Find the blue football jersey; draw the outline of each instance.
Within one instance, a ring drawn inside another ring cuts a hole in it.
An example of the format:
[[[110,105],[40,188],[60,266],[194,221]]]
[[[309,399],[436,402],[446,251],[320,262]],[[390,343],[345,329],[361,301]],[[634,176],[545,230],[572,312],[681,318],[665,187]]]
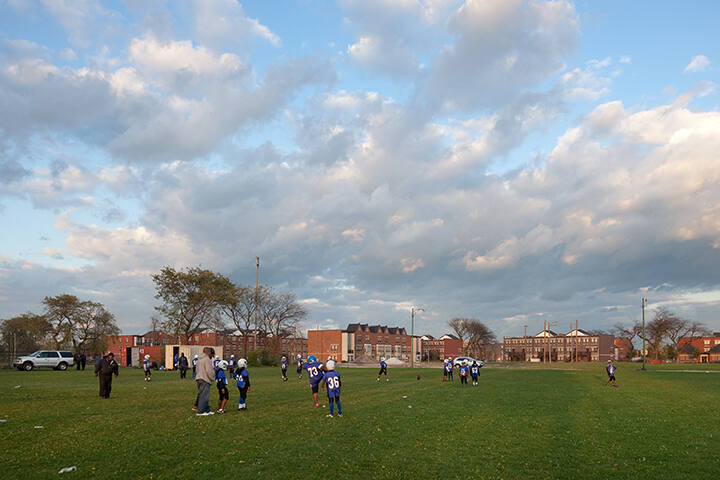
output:
[[[332,371],[324,373],[323,380],[326,382],[328,398],[340,397],[340,389],[341,385],[340,374],[335,371]]]
[[[304,368],[305,368],[308,374],[309,380],[312,386],[318,385],[323,378],[323,372],[321,368],[323,364],[320,362],[315,362],[313,363],[305,364]]]
[[[610,376],[614,375],[614,373],[617,367],[616,367],[613,365],[608,365],[606,366],[607,374]]]
[[[150,362],[148,360],[144,360],[143,363],[144,372],[145,371],[149,371],[150,369]]]
[[[195,358],[192,360],[192,364],[194,367],[197,366],[198,360],[199,359]]]
[[[236,370],[234,374],[234,379],[235,377],[237,387],[244,388],[249,385],[249,374],[246,368],[241,370]]]
[[[385,361],[381,361],[380,364],[381,368],[387,368],[387,363]]]
[[[288,362],[286,360],[285,362],[281,362],[281,369],[286,370],[288,366]]]
[[[223,370],[218,368],[216,371],[216,381],[218,384],[227,385],[228,383],[227,378],[224,371]]]
[[[475,365],[470,367],[470,372],[472,376],[477,376],[479,373],[479,366]]]
[[[466,366],[460,366],[459,371],[459,375],[462,376],[467,376],[468,374],[469,368]]]

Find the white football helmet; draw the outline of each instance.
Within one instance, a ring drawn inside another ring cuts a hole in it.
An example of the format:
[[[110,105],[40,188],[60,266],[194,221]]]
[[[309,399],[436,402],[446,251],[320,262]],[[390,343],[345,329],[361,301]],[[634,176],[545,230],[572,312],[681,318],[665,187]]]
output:
[[[297,359],[301,359],[302,358],[301,354],[297,354]]]
[[[234,358],[234,354],[230,354],[232,355],[229,357]]]
[[[224,360],[220,360],[217,365],[220,369],[224,370],[228,368],[228,362]]]
[[[330,371],[334,370],[335,366],[335,361],[333,360],[328,360],[325,364],[325,369]]]
[[[285,362],[286,360],[287,362],[287,358],[284,356],[282,356],[281,359],[281,361]]]
[[[240,358],[238,361],[238,367],[243,368],[247,367],[247,360],[243,358]]]
[[[146,354],[144,357],[146,360],[149,359],[150,359],[150,355]]]
[[[195,360],[196,359],[199,357],[196,353],[194,356]]]
[[[380,357],[380,361],[385,361],[385,357]]]

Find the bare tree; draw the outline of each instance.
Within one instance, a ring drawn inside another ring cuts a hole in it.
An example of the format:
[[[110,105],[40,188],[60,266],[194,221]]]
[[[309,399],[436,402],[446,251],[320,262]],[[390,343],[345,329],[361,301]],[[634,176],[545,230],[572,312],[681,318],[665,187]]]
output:
[[[249,348],[249,335],[253,329],[253,320],[258,302],[255,296],[255,287],[233,285],[233,289],[226,291],[227,295],[220,304],[220,309],[226,317],[228,317],[239,331],[243,333],[243,351],[246,358]],[[258,292],[258,298],[267,296],[265,287],[259,285]]]
[[[475,319],[470,319],[465,322],[465,329],[468,339],[468,350],[473,353],[474,357],[486,358],[489,345],[496,343],[496,335],[482,322]]]
[[[45,317],[52,326],[51,338],[55,348],[71,348],[75,351],[84,351],[99,352],[104,350],[106,346],[106,337],[114,335],[118,335],[120,331],[116,324],[114,315],[105,309],[102,304],[89,301],[80,301],[76,296],[64,294],[53,297],[46,297],[43,301],[45,308]]]
[[[273,336],[273,349],[277,354],[282,346],[282,335],[291,335],[298,323],[307,316],[307,311],[305,307],[296,300],[295,294],[289,293],[274,294],[271,289],[266,289],[259,307],[261,320],[264,330]]]
[[[675,357],[677,360],[677,353],[679,349],[679,343],[682,338],[695,338],[709,333],[706,327],[701,322],[693,322],[674,316],[671,313],[667,320],[667,337],[675,353]]]
[[[465,318],[454,318],[447,322],[447,325],[453,330],[455,334],[460,340],[464,345],[464,340],[467,336],[468,330],[467,331],[469,319]]]

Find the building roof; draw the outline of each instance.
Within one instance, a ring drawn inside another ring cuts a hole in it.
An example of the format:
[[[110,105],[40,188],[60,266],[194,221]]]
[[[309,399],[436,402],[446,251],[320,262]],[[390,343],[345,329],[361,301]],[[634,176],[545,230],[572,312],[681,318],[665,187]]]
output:
[[[709,352],[714,353],[720,353],[720,344],[716,344],[716,345],[712,347],[709,351]]]
[[[444,340],[449,339],[458,340],[460,339],[456,336],[452,334],[445,334],[439,338],[441,339],[439,340]]]
[[[679,353],[692,354],[698,352],[698,349],[693,346],[692,344],[688,343],[689,344],[685,344],[680,350]]]
[[[349,324],[345,331],[349,333],[353,333],[358,331],[362,332],[379,333],[391,335],[402,335],[406,334],[405,328],[401,327],[390,327],[378,325],[369,326],[368,324],[353,323],[355,324]]]
[[[544,337],[548,336],[553,337],[557,337],[558,335],[557,333],[551,330],[547,330],[547,335],[545,334],[546,330],[544,330],[540,332],[534,337]]]

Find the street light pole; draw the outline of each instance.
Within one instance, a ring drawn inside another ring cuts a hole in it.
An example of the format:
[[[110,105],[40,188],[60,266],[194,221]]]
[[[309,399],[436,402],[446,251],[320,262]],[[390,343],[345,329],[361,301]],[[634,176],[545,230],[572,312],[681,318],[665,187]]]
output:
[[[258,305],[258,297],[259,275],[259,261],[260,257],[256,255],[256,278],[255,301],[254,321],[253,344],[253,350],[257,350],[257,327]]]
[[[523,348],[524,352],[524,362],[527,362],[527,325],[524,325]]]
[[[419,311],[425,312],[425,309],[419,308],[411,307],[411,368],[414,368],[415,349],[414,326],[414,320],[415,312],[421,312]]]
[[[643,364],[642,368],[643,372],[646,368],[645,366],[646,364],[646,357],[645,334],[645,306],[648,300],[645,298],[641,298],[642,320],[642,327],[643,349]]]

